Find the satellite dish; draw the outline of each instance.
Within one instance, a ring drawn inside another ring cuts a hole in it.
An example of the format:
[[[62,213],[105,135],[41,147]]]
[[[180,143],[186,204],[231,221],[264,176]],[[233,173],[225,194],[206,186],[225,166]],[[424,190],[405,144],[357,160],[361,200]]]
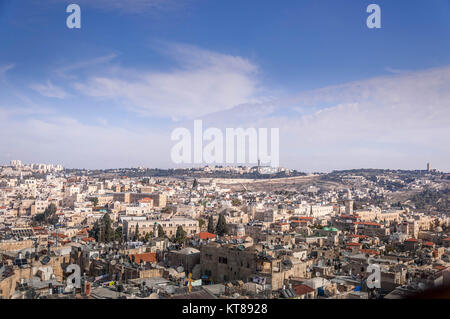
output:
[[[173,294],[175,291],[175,287],[171,286],[169,286],[165,287],[165,289],[166,293]]]
[[[184,272],[184,268],[182,266],[178,266],[180,267],[176,268],[177,272],[180,273]]]
[[[41,259],[40,263],[41,261],[41,264],[45,265],[49,263],[50,262],[50,258],[49,256],[45,256]]]
[[[110,264],[113,266],[116,265],[116,261],[114,260],[112,260]]]
[[[97,254],[99,253],[93,253],[95,254],[91,255],[90,260],[92,260],[97,259],[99,255]]]

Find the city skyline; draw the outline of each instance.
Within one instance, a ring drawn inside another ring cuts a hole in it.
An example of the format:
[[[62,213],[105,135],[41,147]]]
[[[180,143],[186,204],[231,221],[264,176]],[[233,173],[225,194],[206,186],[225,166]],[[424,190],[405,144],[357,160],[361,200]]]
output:
[[[4,164],[0,164],[0,167],[5,166],[11,166],[20,168],[26,166],[45,166],[50,167],[53,169],[57,168],[59,170],[67,169],[84,170],[103,170],[126,169],[148,169],[165,170],[167,169],[156,167],[147,167],[143,166],[131,167],[98,168],[93,169],[82,167],[63,167],[63,165],[56,163],[48,163],[28,162],[26,163],[16,159],[17,160],[12,160],[8,163]],[[432,166],[433,163],[427,162],[425,166],[421,168],[406,170],[401,168],[395,169],[372,168],[366,167],[361,167],[349,169],[350,170],[375,170],[408,171],[432,171],[439,172],[447,174],[449,172],[440,170]],[[254,167],[271,167],[259,164],[253,165],[236,165],[226,164],[222,165],[212,164],[208,165],[202,164],[198,164],[196,165],[181,167],[176,167],[179,169],[190,169],[215,168],[225,167],[234,168],[243,167],[247,168]],[[307,172],[299,170],[294,169],[289,167],[278,167],[278,168],[297,171],[301,173],[321,173],[325,174],[341,170],[334,170],[319,172]]]
[[[423,2],[377,1],[382,11],[382,29],[368,29],[365,23],[367,17],[366,8],[371,2],[325,1],[319,4],[302,1],[288,1],[281,6],[271,1],[224,2],[212,3],[201,0],[184,1],[129,1],[125,7],[120,1],[76,1],[81,7],[82,27],[78,30],[68,29],[65,24],[68,1],[52,0],[39,5],[30,1],[15,3],[6,0],[0,4],[0,33],[5,49],[0,52],[0,134],[7,137],[0,140],[0,163],[8,164],[10,160],[20,159],[26,162],[59,163],[65,167],[94,168],[142,167],[176,168],[170,159],[171,133],[175,127],[192,128],[193,120],[202,119],[205,127],[260,127],[280,129],[280,166],[307,172],[323,172],[355,168],[422,169],[428,161],[441,171],[450,171],[450,152],[447,146],[450,91],[450,34],[449,3],[445,1]]]

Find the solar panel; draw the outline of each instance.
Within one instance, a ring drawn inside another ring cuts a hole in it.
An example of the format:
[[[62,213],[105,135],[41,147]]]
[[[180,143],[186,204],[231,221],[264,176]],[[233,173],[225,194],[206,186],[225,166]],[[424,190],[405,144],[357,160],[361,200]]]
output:
[[[44,256],[41,260],[41,264],[45,265],[49,263],[50,261],[50,257],[48,256]]]

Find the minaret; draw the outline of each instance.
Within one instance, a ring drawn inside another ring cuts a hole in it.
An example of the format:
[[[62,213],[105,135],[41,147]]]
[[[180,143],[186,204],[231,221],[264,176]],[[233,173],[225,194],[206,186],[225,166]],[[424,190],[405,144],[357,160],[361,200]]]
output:
[[[153,237],[156,238],[157,238],[159,234],[158,233],[158,227],[159,229],[157,222],[155,222],[153,228]]]
[[[353,215],[353,201],[351,193],[349,189],[348,188],[347,195],[347,196],[344,201],[345,205],[345,210],[347,215]]]

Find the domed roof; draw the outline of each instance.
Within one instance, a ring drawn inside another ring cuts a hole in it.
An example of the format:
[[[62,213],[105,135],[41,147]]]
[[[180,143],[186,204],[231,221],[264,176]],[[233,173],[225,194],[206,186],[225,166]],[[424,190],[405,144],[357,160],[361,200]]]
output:
[[[326,231],[330,231],[330,228],[328,227],[324,227],[323,230]]]

